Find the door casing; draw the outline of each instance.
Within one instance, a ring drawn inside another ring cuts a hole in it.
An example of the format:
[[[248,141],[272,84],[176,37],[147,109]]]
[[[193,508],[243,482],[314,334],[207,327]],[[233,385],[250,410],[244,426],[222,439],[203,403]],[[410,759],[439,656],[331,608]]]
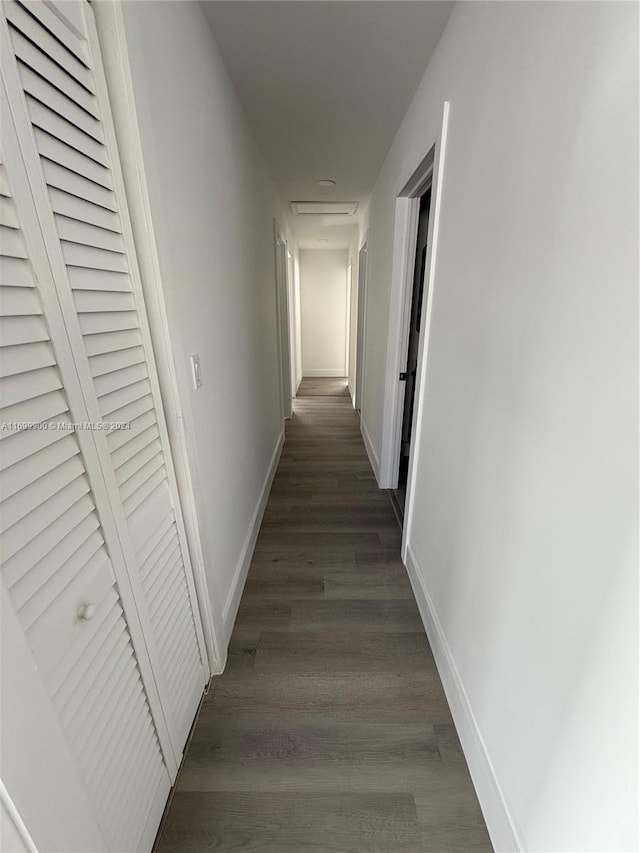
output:
[[[289,419],[292,415],[292,382],[291,335],[289,285],[289,268],[287,244],[284,236],[277,226],[274,219],[276,266],[276,296],[277,322],[280,377],[281,405],[283,419]]]
[[[357,310],[355,390],[354,406],[357,411],[361,411],[363,398],[364,372],[364,343],[366,328],[366,297],[367,265],[367,243],[366,239],[359,251],[358,260],[358,277]]]

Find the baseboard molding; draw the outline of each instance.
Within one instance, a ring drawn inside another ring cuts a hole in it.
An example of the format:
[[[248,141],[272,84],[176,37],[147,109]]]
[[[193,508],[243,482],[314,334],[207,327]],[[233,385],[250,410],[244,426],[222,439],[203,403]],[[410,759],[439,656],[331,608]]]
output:
[[[366,450],[378,484],[380,484],[380,463],[363,417],[361,412],[360,419],[360,426]]]
[[[499,853],[516,853],[525,849],[503,795],[486,747],[478,726],[432,599],[425,584],[416,556],[408,542],[406,549],[405,563],[409,577],[456,727],[494,848]]]
[[[296,379],[296,383],[295,394],[297,395],[298,392],[303,378],[303,376],[302,371]]]
[[[303,373],[303,377],[316,378],[346,378],[343,368],[335,369],[328,369],[304,369]]]
[[[275,476],[284,442],[284,430],[282,430],[277,440],[260,494],[234,574],[233,581],[222,611],[223,629],[226,649],[230,639],[245,583],[273,480]]]

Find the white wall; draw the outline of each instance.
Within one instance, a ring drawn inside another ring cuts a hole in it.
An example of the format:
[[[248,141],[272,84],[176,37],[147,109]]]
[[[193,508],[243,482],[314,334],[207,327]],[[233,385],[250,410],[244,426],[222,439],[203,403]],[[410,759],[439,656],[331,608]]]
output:
[[[378,454],[381,450],[395,196],[435,141],[445,98],[451,103],[421,432],[417,437],[416,490],[408,555],[491,831],[499,846],[535,851],[617,851],[637,849],[637,462],[638,174],[637,5],[594,3],[458,3],[388,156],[371,199],[364,420]]]
[[[299,254],[300,274],[302,363],[304,376],[346,376],[347,340],[347,272],[348,250],[301,250]]]
[[[200,4],[168,2],[123,3],[137,112],[176,367],[208,583],[222,606],[226,639],[230,633],[251,549],[251,533],[259,519],[260,500],[281,435],[275,289],[274,215],[284,228],[281,210],[265,166],[223,65]],[[192,390],[187,359],[192,352],[200,355],[204,386]]]

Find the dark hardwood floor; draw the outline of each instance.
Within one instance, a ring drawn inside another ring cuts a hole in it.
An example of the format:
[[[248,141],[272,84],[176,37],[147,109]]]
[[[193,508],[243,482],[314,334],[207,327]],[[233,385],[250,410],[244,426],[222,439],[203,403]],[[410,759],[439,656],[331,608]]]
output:
[[[400,531],[387,493],[377,489],[344,380],[303,380],[262,525],[231,642],[227,669],[205,697],[156,848],[158,853],[202,853],[206,851],[252,851],[256,853],[470,853],[492,849],[428,643],[400,556]]]

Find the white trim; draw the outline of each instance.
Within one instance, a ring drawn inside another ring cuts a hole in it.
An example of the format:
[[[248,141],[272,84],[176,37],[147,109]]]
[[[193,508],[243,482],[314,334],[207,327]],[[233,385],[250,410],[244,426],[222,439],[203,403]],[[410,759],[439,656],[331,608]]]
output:
[[[290,255],[288,245],[287,247],[287,276],[286,283],[287,285],[288,329],[290,371],[290,377],[291,393],[292,401],[295,396],[297,389],[296,377],[298,368],[297,365],[297,357],[295,343],[295,264],[293,256]]]
[[[417,469],[421,446],[419,439],[421,435],[426,393],[426,382],[432,311],[435,293],[435,273],[445,160],[449,110],[449,101],[443,103],[443,113],[440,136],[436,143],[432,182],[430,220],[428,234],[425,277],[426,299],[422,309],[424,320],[422,326],[424,331],[421,337],[419,347],[414,410],[405,507],[402,546],[403,558],[410,538],[413,519],[413,499],[415,487],[415,473]]]
[[[320,368],[318,369],[305,369],[303,372],[303,377],[338,378],[347,378],[343,368]]]
[[[257,539],[273,481],[276,473],[285,439],[284,429],[279,434],[260,494],[234,574],[230,590],[222,610],[225,636],[225,647],[228,645],[231,635]]]
[[[191,560],[196,600],[201,617],[210,674],[222,673],[225,660],[221,610],[218,598],[208,584],[197,514],[194,478],[189,460],[183,413],[166,308],[163,284],[138,123],[122,8],[116,3],[101,3],[93,5],[116,136],[121,142],[119,152],[131,222],[154,353],[161,367],[158,377],[176,483],[184,524],[184,535]],[[196,445],[191,441],[192,454]]]
[[[360,421],[360,427],[368,457],[378,484],[380,486],[380,463],[372,440],[363,417],[361,414]]]
[[[366,341],[367,289],[368,267],[368,242],[369,232],[367,232],[358,251],[357,297],[356,342],[354,408],[361,411],[364,400],[365,372],[366,362],[365,357]]]
[[[344,374],[348,379],[349,373],[349,360],[350,338],[351,306],[351,291],[352,265],[350,259],[347,266],[346,281],[346,300],[345,323],[345,347],[344,370]]]
[[[509,810],[472,708],[434,604],[424,580],[424,574],[410,545],[407,546],[404,560],[408,574],[457,731],[494,848],[502,853],[521,851],[525,849]]]
[[[0,801],[6,815],[12,822],[17,835],[24,845],[25,849],[29,853],[38,853],[36,846],[13,801],[1,778],[0,780]]]
[[[288,281],[288,250],[285,235],[274,217],[275,284],[276,290],[276,320],[278,344],[278,358],[280,374],[280,388],[281,412],[284,420],[291,419],[293,411],[292,375]]]
[[[355,375],[354,364],[351,357],[352,345],[354,354],[357,344],[356,339],[356,334],[352,334],[352,321],[355,320],[356,330],[357,334],[357,288],[354,284],[354,272],[357,262],[350,251],[349,257],[348,272],[348,302],[349,318],[347,330],[347,351],[346,358],[348,386],[351,402],[355,409]],[[352,301],[355,295],[356,300],[355,311],[352,312]]]
[[[296,395],[303,377],[302,364],[301,320],[301,304],[300,281],[299,258],[299,252],[294,259],[294,294],[295,298],[294,305],[294,344],[296,371]]]

